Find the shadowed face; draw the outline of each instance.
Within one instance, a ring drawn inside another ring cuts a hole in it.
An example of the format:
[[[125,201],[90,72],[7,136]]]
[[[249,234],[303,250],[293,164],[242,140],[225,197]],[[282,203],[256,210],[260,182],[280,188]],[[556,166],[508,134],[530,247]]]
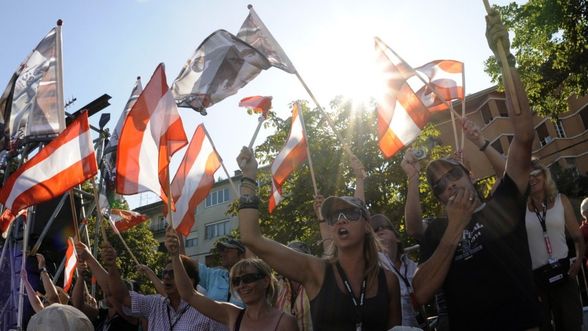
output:
[[[448,199],[455,195],[460,191],[472,192],[473,196],[477,196],[476,192],[470,177],[462,167],[457,165],[441,164],[435,168],[431,187],[435,195],[443,204],[447,204]]]

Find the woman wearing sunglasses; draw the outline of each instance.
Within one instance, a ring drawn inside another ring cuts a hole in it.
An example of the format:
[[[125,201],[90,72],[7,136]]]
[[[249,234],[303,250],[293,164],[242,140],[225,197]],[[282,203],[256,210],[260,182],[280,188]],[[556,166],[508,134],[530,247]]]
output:
[[[369,214],[364,202],[355,197],[329,197],[322,204],[321,213],[331,230],[332,250],[325,259],[303,254],[262,236],[259,225],[259,200],[256,187],[257,163],[250,148],[244,147],[236,160],[243,172],[239,213],[241,240],[248,248],[275,269],[278,273],[303,285],[310,299],[311,315],[314,330],[387,330],[401,323],[399,285],[396,277],[379,266],[377,241],[372,228],[368,222]]]
[[[575,279],[581,266],[585,246],[572,205],[566,196],[558,192],[549,170],[534,159],[529,176],[529,183],[530,191],[525,218],[529,248],[535,280],[543,305],[546,318],[541,330],[551,330],[551,318],[556,330],[581,330],[582,322],[582,307],[578,287]],[[576,254],[576,259],[571,265],[568,256],[568,247],[566,241],[566,231],[574,241]]]
[[[298,326],[294,317],[274,307],[276,285],[276,281],[272,274],[271,268],[260,259],[243,259],[236,263],[230,270],[230,282],[231,290],[237,294],[246,306],[244,309],[231,303],[215,301],[194,290],[179,257],[179,251],[178,236],[170,226],[167,231],[165,244],[172,260],[175,282],[181,297],[193,307],[206,316],[228,326],[229,330],[254,331],[276,330],[283,331],[298,331]]]

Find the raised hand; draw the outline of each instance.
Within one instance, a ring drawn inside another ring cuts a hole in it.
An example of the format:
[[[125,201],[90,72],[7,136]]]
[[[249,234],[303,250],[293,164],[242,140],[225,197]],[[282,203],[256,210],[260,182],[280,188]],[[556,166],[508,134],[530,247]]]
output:
[[[474,210],[476,200],[475,193],[461,189],[449,197],[446,207],[449,223],[449,224],[457,227],[461,229],[465,228],[465,227],[470,220]]]
[[[258,168],[258,164],[255,158],[253,151],[249,148],[244,146],[241,151],[237,158],[237,162],[239,166],[242,171],[244,177],[247,177],[255,180]]]
[[[413,150],[409,146],[405,152],[401,162],[401,167],[409,179],[418,176],[419,172],[421,168],[419,161],[414,154]]]
[[[172,226],[168,226],[166,230],[165,245],[170,255],[178,255],[179,253],[179,238],[176,232],[173,228]]]
[[[316,216],[319,221],[324,219],[321,213],[320,209],[324,200],[325,200],[324,196],[323,196],[319,194],[314,197],[313,208]]]
[[[465,134],[466,138],[479,148],[481,148],[485,143],[485,138],[481,132],[480,128],[475,122],[468,119],[463,118],[461,121],[464,134]]]
[[[38,269],[40,270],[46,267],[46,263],[45,259],[43,255],[37,252],[36,257],[38,264]]]
[[[82,262],[86,261],[91,255],[91,253],[89,249],[83,242],[79,241],[78,241],[75,243],[75,247],[77,254],[78,259]]]
[[[104,266],[108,269],[113,268],[116,264],[116,260],[117,254],[113,247],[108,243],[104,241],[100,248],[100,251]]]
[[[351,157],[350,155],[350,165],[356,178],[362,179],[365,178],[366,174],[365,173],[365,169],[363,164],[356,155],[352,155]]]
[[[507,55],[510,54],[510,42],[508,32],[501,21],[499,13],[494,8],[486,17],[486,21],[487,25],[486,30],[486,36],[488,44],[490,48],[494,54],[497,61],[499,61],[499,57],[497,52],[498,44],[501,43],[504,50]]]

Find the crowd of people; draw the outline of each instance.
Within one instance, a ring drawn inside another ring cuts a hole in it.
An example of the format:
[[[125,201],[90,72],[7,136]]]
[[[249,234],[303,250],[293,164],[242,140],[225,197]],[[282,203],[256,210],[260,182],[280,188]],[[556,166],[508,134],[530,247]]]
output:
[[[582,227],[577,221],[569,199],[557,191],[549,170],[530,157],[534,135],[531,112],[517,72],[511,67],[515,90],[506,90],[507,104],[514,134],[506,159],[488,144],[475,123],[462,118],[462,127],[467,138],[478,147],[496,172],[497,183],[487,199],[476,190],[471,174],[457,156],[430,161],[425,171],[425,177],[434,195],[445,210],[444,215],[424,221],[419,194],[420,162],[411,150],[407,148],[401,164],[408,180],[405,207],[405,230],[420,246],[420,258],[418,262],[405,253],[398,224],[385,215],[370,212],[363,193],[364,172],[358,159],[351,161],[357,179],[355,196],[315,196],[314,207],[323,242],[323,256],[314,256],[304,243],[295,241],[285,244],[264,237],[259,224],[260,199],[257,194],[258,165],[251,148],[244,147],[237,158],[242,174],[238,211],[240,239],[225,237],[217,243],[215,251],[221,256],[221,267],[212,268],[181,254],[182,238],[169,226],[164,243],[170,258],[159,278],[148,266],[136,266],[154,285],[158,294],[146,295],[132,290],[124,280],[116,263],[117,253],[107,241],[102,243],[99,261],[83,242],[76,242],[79,274],[70,297],[54,285],[46,271],[43,256],[36,257],[46,295],[36,293],[23,275],[29,301],[37,314],[29,321],[29,330],[243,330],[520,330],[582,330],[582,308],[576,277],[584,260],[585,242],[588,237],[588,198],[581,203]],[[499,42],[508,50],[508,35],[495,13],[488,16],[487,38],[493,51]],[[83,273],[91,272],[103,294],[101,305],[88,293]],[[424,306],[435,302],[437,318],[435,325],[427,318]],[[575,257],[570,260],[566,237],[573,241]],[[512,99],[519,99],[520,113],[514,113]]]

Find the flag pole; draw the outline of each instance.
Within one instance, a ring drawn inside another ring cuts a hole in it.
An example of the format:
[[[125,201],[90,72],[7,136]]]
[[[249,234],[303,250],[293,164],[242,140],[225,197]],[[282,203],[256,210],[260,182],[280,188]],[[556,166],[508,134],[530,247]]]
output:
[[[74,227],[74,237],[76,242],[80,241],[79,228],[78,221],[77,212],[75,204],[74,191],[75,190],[71,189],[68,194],[69,194],[70,205],[72,214],[72,219]]]
[[[455,121],[455,117],[454,113],[455,111],[453,108],[453,104],[450,105],[451,112],[450,110],[452,126],[454,135],[455,145],[455,151],[458,152],[459,150],[459,143]]]
[[[56,29],[56,78],[57,100],[57,108],[59,112],[65,112],[65,108],[63,86],[63,65],[62,44],[61,29],[63,22],[61,19],[58,19]],[[65,115],[61,116],[58,116],[59,121],[60,131],[64,130],[66,126],[65,121]]]
[[[251,138],[250,142],[248,146],[249,149],[252,149],[253,146],[257,136],[264,121],[264,119],[263,115],[260,115],[258,119],[258,124],[252,138]]]
[[[462,119],[465,119],[466,113],[466,92],[465,71],[465,62],[463,65],[462,75],[463,93],[464,97],[462,101],[462,113],[461,115]],[[463,154],[465,139],[465,135],[463,131],[463,126],[462,126],[461,147],[462,152]]]
[[[27,218],[24,224],[23,235],[23,246],[21,254],[21,272],[26,271],[26,264],[27,252],[26,252],[28,244],[30,225],[34,211],[33,207],[29,207],[27,214]],[[24,290],[24,285],[23,280],[21,275],[19,290],[18,306],[17,323],[17,329],[22,331],[23,319],[24,297],[25,295]]]
[[[135,256],[127,244],[125,240],[124,240],[120,231],[114,231],[114,228],[113,231],[117,234],[123,245],[137,266],[138,265],[140,264]],[[171,209],[170,212],[167,214],[171,215]]]
[[[519,115],[521,114],[519,101],[514,88],[514,84],[506,54],[506,50],[503,47],[502,43],[498,42],[496,46],[497,46],[497,51],[500,62],[503,77],[503,81],[505,88],[511,91],[511,97],[513,109],[515,115]],[[487,13],[490,14],[492,10],[488,0],[483,0],[484,5]]]
[[[302,125],[303,134],[305,138],[306,142],[306,149],[311,177],[312,182],[314,191],[314,195],[316,196],[318,195],[318,191],[314,172],[311,155],[309,145],[308,137],[306,133],[305,125],[302,108],[298,102],[296,102],[297,107],[299,111],[300,120]]]
[[[203,127],[205,134],[209,140],[215,152],[218,156],[222,167],[224,171],[227,176],[231,186],[236,196],[236,197],[240,197],[239,191],[238,190],[236,186],[228,172],[228,171],[225,166],[222,158],[218,152],[211,137],[210,136],[206,128],[207,127]],[[258,126],[258,128],[261,124],[261,120]],[[255,139],[252,139],[252,143],[253,141]],[[251,142],[250,145],[251,147]]]

